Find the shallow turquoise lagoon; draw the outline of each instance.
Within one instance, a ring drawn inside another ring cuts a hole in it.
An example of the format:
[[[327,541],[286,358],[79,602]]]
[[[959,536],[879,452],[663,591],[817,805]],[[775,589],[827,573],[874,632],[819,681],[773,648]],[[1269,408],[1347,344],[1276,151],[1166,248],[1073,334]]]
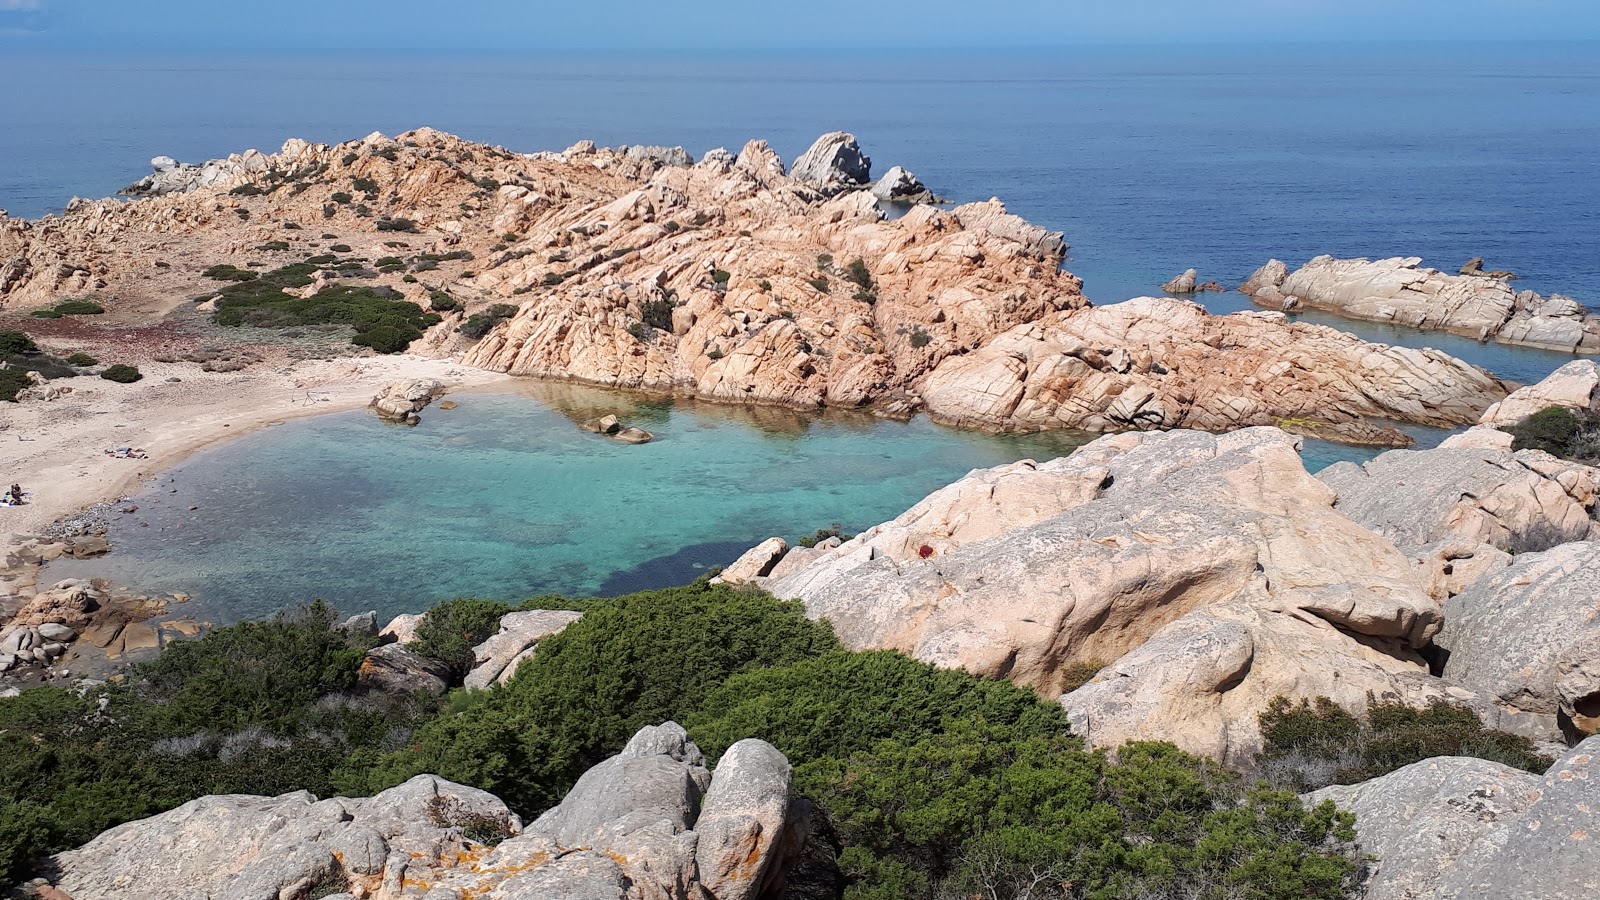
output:
[[[745,409],[648,399],[597,389],[531,384],[516,392],[455,394],[456,410],[429,409],[416,429],[383,425],[364,410],[293,420],[204,451],[163,475],[133,499],[138,511],[118,516],[109,535],[115,552],[99,560],[51,564],[51,576],[100,576],[143,591],[183,591],[196,597],[185,612],[217,623],[257,617],[319,597],[349,612],[376,608],[384,618],[463,594],[515,600],[547,592],[598,596],[687,582],[772,534],[795,539],[836,522],[852,533],[897,515],[922,497],[975,468],[1064,455],[1089,437],[1076,434],[1000,436],[951,430],[919,418],[905,424],[862,415],[807,415],[780,409]],[[574,423],[607,411],[657,434],[655,443],[632,447],[579,430]],[[1370,457],[1372,451],[1308,442],[1307,463],[1313,470],[1337,459]],[[1439,435],[1418,433],[1425,444]]]

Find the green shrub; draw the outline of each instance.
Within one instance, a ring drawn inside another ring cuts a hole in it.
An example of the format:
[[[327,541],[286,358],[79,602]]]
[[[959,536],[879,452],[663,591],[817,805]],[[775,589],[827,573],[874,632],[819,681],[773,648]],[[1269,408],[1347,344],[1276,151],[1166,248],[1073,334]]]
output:
[[[1344,898],[1354,894],[1359,858],[1353,848],[1353,818],[1328,802],[1307,810],[1292,793],[1247,787],[1215,763],[1186,755],[1166,743],[1126,744],[1112,757],[1083,751],[1074,737],[1025,733],[1022,729],[956,720],[949,730],[918,739],[884,739],[869,752],[801,764],[795,781],[826,808],[845,848],[838,861],[849,882],[846,900],[874,898],[1040,897],[1039,885],[1050,884],[1048,895],[1075,898],[1193,897],[1222,898]]]
[[[715,284],[722,286],[726,286],[731,279],[731,273],[725,270],[717,269],[712,272],[712,279]]]
[[[826,294],[830,293],[831,289],[829,282],[825,277],[817,277],[816,278],[808,279],[807,283],[820,292]]]
[[[242,269],[229,264],[218,264],[207,268],[201,273],[204,277],[223,281],[244,282],[253,280],[258,277],[258,273],[248,269]]]
[[[839,523],[833,523],[829,528],[818,528],[813,534],[802,537],[797,541],[798,545],[805,548],[813,548],[820,542],[833,538],[838,538],[842,541],[852,540],[854,536],[844,533]]]
[[[439,315],[426,311],[391,288],[329,285],[306,299],[285,293],[284,289],[309,285],[318,266],[310,261],[287,266],[264,274],[258,280],[222,289],[213,318],[218,325],[277,328],[324,324],[352,325],[356,333],[351,342],[384,353],[399,352],[422,335],[423,330],[439,322]]]
[[[342,157],[341,162],[343,165],[348,166],[356,162],[359,158],[359,154],[355,152],[348,152]]]
[[[914,348],[921,348],[927,346],[931,341],[931,336],[919,327],[912,332],[909,339],[910,346]]]
[[[459,309],[461,305],[459,301],[443,290],[432,290],[430,294],[430,308],[437,312],[446,312]]]
[[[290,249],[290,244],[285,241],[269,241],[255,247],[259,251],[267,252],[280,251],[284,251]]]
[[[772,291],[772,283],[768,280],[764,279],[759,282],[758,287],[762,292],[769,293]]]
[[[495,304],[480,312],[472,314],[457,328],[458,332],[474,340],[481,338],[502,321],[514,315],[519,307],[511,304]]]
[[[1260,717],[1264,746],[1256,761],[1270,782],[1301,792],[1333,784],[1350,784],[1375,778],[1415,762],[1438,756],[1467,756],[1491,760],[1536,773],[1544,772],[1553,761],[1536,753],[1528,738],[1486,728],[1472,710],[1437,701],[1422,710],[1395,703],[1371,704],[1365,722],[1324,697],[1296,705],[1279,696]]]
[[[358,177],[352,180],[353,190],[371,195],[379,193],[379,186],[373,179],[366,177]]]
[[[1541,410],[1520,423],[1503,429],[1513,435],[1513,450],[1535,449],[1544,451],[1560,458],[1589,462],[1600,462],[1600,414],[1553,406]]]
[[[74,298],[59,302],[53,310],[60,316],[75,315],[99,315],[105,312],[104,307],[88,298]]]
[[[412,233],[416,233],[419,229],[414,221],[403,218],[389,218],[385,217],[379,219],[375,224],[376,230]]]
[[[800,604],[699,583],[595,602],[578,621],[540,644],[539,652],[522,664],[508,683],[485,693],[460,713],[440,717],[419,730],[410,749],[389,755],[370,776],[370,789],[426,771],[493,791],[519,810],[532,813],[553,805],[585,770],[619,750],[639,727],[685,716],[731,674],[796,661],[838,647],[828,626],[808,621]]]
[[[17,402],[17,395],[30,386],[30,382],[25,371],[14,369],[0,369],[0,401],[9,402]]]
[[[59,319],[63,315],[53,308],[44,308],[31,311],[30,315],[35,318],[44,319]]]
[[[664,331],[670,331],[672,327],[672,315],[676,305],[670,298],[659,298],[642,301],[640,305],[641,319],[644,324],[652,328]]]
[[[500,618],[511,608],[500,602],[471,598],[457,598],[439,603],[427,612],[416,628],[416,640],[409,645],[411,650],[445,664],[457,679],[464,677],[475,666],[473,648],[498,632]]]
[[[247,182],[233,188],[228,192],[232,195],[241,196],[259,196],[270,192],[270,191],[252,183]]]
[[[834,259],[831,253],[825,252],[816,254],[816,263],[818,268],[823,271],[831,271]]]
[[[867,266],[862,258],[857,257],[848,264],[845,276],[865,291],[874,291],[875,285]]]
[[[67,363],[75,367],[89,367],[98,365],[99,360],[93,356],[85,352],[80,351],[72,354],[65,359]]]
[[[328,249],[334,253],[348,253],[352,251],[352,247],[347,244],[339,243],[331,245]]]
[[[126,384],[140,381],[143,376],[136,367],[120,364],[109,366],[99,374],[101,378],[111,381]]]
[[[25,332],[10,330],[0,330],[0,356],[7,356],[15,354],[31,354],[40,352],[39,347]]]
[[[340,205],[349,205],[353,200],[353,196],[347,192],[340,191],[333,194],[329,198],[332,203]]]

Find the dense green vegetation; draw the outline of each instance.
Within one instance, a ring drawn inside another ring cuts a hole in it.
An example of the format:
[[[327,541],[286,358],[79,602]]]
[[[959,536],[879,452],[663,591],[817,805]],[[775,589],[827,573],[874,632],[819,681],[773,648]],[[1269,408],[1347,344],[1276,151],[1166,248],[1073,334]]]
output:
[[[1439,756],[1468,756],[1490,760],[1535,773],[1543,773],[1553,761],[1536,753],[1529,739],[1485,727],[1477,715],[1469,709],[1438,701],[1425,709],[1415,709],[1396,703],[1374,703],[1363,721],[1325,697],[1296,705],[1280,696],[1260,718],[1265,746],[1258,761],[1268,780],[1300,792],[1335,784],[1350,784],[1374,778],[1418,761]]]
[[[80,315],[99,315],[105,312],[104,307],[90,298],[73,298],[62,301],[53,307],[36,309],[31,312],[32,317],[44,319],[57,319],[65,316]]]
[[[135,668],[123,684],[109,684],[83,693],[43,686],[0,701],[0,886],[26,877],[38,855],[81,844],[106,829],[212,793],[276,794],[304,788],[324,796],[335,792],[331,776],[358,750],[379,751],[403,744],[413,724],[436,711],[432,700],[355,691],[356,671],[370,641],[337,630],[332,609],[315,604],[270,620],[220,629],[197,641],[173,644],[155,661]]]
[[[440,319],[390,288],[337,284],[324,287],[306,299],[286,293],[285,289],[309,286],[320,264],[309,261],[279,268],[221,289],[213,320],[224,326],[246,325],[271,328],[327,324],[351,325],[356,330],[351,342],[384,353],[401,352],[425,330]]]
[[[43,687],[0,702],[0,882],[25,877],[38,854],[82,842],[107,827],[210,793],[371,793],[425,770],[496,792],[527,818],[556,802],[584,770],[619,750],[637,728],[670,719],[683,722],[713,763],[734,741],[753,735],[770,740],[795,764],[795,790],[817,804],[819,829],[839,841],[837,863],[848,900],[987,898],[1345,898],[1358,867],[1350,818],[1326,804],[1309,811],[1290,793],[1247,784],[1238,776],[1163,744],[1130,744],[1114,754],[1086,751],[1069,731],[1061,708],[1020,687],[925,665],[892,652],[848,652],[795,602],[705,583],[575,604],[558,597],[534,597],[519,608],[583,608],[584,617],[545,642],[506,684],[438,699],[366,693],[355,676],[370,640],[338,630],[332,610],[320,604],[265,622],[234,626],[171,648],[126,680],[84,694]],[[494,631],[508,605],[462,598],[430,610],[411,649],[451,662],[457,674],[470,665],[471,645]]]
[[[458,332],[474,340],[481,338],[502,321],[514,315],[518,309],[514,304],[498,303],[471,315],[457,328]]]
[[[46,353],[24,332],[12,330],[0,330],[0,401],[16,402],[17,394],[31,385],[29,372],[36,372],[44,378],[72,377],[77,374],[70,360],[60,360]]]
[[[122,364],[109,366],[99,374],[102,379],[124,384],[136,382],[142,379],[143,375],[136,367]]]
[[[1513,450],[1533,449],[1542,450],[1558,457],[1600,465],[1600,414],[1553,406],[1544,409],[1518,424],[1504,429],[1514,436]]]

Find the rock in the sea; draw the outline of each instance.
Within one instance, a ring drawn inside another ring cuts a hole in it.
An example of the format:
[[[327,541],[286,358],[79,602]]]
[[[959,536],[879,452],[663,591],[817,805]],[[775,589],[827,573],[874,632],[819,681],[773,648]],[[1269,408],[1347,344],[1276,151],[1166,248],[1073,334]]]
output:
[[[621,430],[621,425],[617,416],[612,413],[607,415],[583,422],[580,426],[583,429],[594,433],[611,435]]]
[[[374,397],[369,406],[384,420],[414,425],[420,420],[418,413],[431,402],[445,392],[445,386],[435,379],[409,379],[393,382],[387,385]]]
[[[416,639],[416,630],[425,614],[400,614],[391,619],[379,633],[379,638],[386,638],[400,644],[410,643]]]
[[[899,166],[894,166],[872,186],[871,193],[880,200],[897,203],[936,203],[940,200],[912,173]]]
[[[1446,603],[1445,625],[1435,641],[1445,650],[1443,678],[1491,699],[1514,719],[1534,715],[1544,723],[1544,736],[1600,733],[1600,593],[1596,593],[1600,569],[1600,540],[1564,544],[1540,553],[1519,554],[1508,569],[1482,580]]]
[[[1191,268],[1161,286],[1161,291],[1172,294],[1191,294],[1195,292],[1198,281],[1198,273],[1196,269]]]
[[[1600,414],[1600,365],[1592,360],[1579,360],[1565,364],[1540,382],[1517,389],[1503,400],[1489,407],[1480,419],[1482,425],[1499,428],[1517,425],[1534,414],[1548,407],[1560,407]]]
[[[1298,439],[1270,427],[1219,435],[1193,431],[1103,437],[1063,459],[980,470],[931,495],[895,520],[875,527],[767,586],[777,597],[802,599],[810,615],[830,619],[847,647],[897,649],[926,662],[1058,692],[1068,667],[1094,663],[1101,676],[1063,698],[1076,730],[1096,746],[1114,746],[1130,739],[1167,739],[1192,752],[1245,761],[1260,747],[1256,718],[1274,696],[1328,696],[1351,708],[1364,709],[1370,696],[1420,703],[1444,696],[1418,654],[1439,626],[1439,606],[1417,586],[1407,561],[1392,544],[1334,510],[1334,493],[1306,473],[1298,455]]]
[[[1590,738],[1567,752],[1542,777],[1477,759],[1439,758],[1419,762],[1359,785],[1326,788],[1307,796],[1312,801],[1331,800],[1354,812],[1362,850],[1376,859],[1363,895],[1369,900],[1547,900],[1595,896],[1600,890],[1600,855],[1593,851],[1596,810],[1600,808],[1600,738]]]
[[[611,435],[614,439],[622,443],[637,445],[648,443],[654,440],[654,434],[635,426],[627,426],[617,431]]]
[[[1241,289],[1262,304],[1281,309],[1285,298],[1296,297],[1300,305],[1358,319],[1387,322],[1416,328],[1444,330],[1480,339],[1571,352],[1600,353],[1600,317],[1590,316],[1586,308],[1561,295],[1542,296],[1530,291],[1514,291],[1504,279],[1471,274],[1449,275],[1421,265],[1421,258],[1346,259],[1318,256],[1291,273],[1275,259],[1251,276]]]
[[[818,138],[808,150],[795,160],[790,174],[796,180],[809,183],[827,190],[841,190],[868,185],[871,181],[871,160],[863,152],[854,135],[844,132],[831,132]]]
[[[485,688],[495,683],[504,683],[511,678],[522,661],[532,656],[539,643],[549,637],[559,633],[582,616],[581,612],[562,610],[536,610],[508,613],[501,618],[499,632],[474,648],[476,664],[464,681],[464,686],[470,688]]]

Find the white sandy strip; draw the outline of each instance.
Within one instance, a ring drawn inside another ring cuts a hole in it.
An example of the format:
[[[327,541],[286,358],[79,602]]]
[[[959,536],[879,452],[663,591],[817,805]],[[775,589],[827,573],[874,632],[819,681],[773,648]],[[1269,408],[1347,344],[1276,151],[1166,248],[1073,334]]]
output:
[[[288,418],[362,407],[389,381],[432,377],[451,387],[509,382],[509,377],[438,359],[397,355],[308,361],[270,370],[265,367],[233,373],[205,373],[195,363],[139,363],[145,379],[126,386],[90,376],[52,382],[74,388],[71,394],[51,402],[0,403],[0,491],[17,481],[31,496],[28,505],[0,509],[0,553],[18,535],[35,534],[52,522],[99,502],[135,492],[140,483],[200,448]],[[145,460],[113,459],[103,451],[119,447],[143,448],[150,456]]]

